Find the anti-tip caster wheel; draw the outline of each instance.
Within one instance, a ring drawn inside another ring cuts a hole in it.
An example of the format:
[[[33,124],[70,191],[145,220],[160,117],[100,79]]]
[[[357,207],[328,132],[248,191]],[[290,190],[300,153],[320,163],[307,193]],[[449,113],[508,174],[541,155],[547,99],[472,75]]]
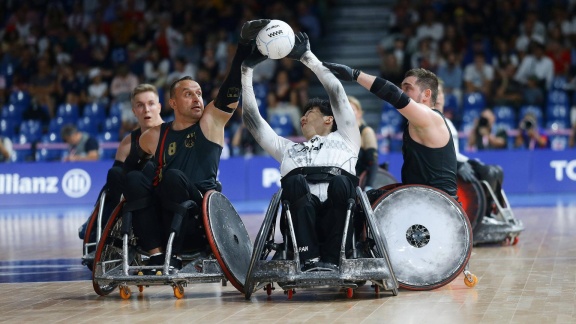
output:
[[[125,300],[129,299],[131,295],[131,291],[129,287],[127,286],[120,286],[119,289],[120,297]]]

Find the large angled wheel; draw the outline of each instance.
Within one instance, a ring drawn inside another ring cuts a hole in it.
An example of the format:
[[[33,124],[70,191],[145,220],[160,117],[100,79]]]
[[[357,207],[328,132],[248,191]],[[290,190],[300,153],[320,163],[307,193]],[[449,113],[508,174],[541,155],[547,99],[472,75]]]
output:
[[[259,260],[265,259],[270,251],[266,247],[266,242],[271,239],[272,228],[275,224],[276,216],[279,210],[282,191],[281,189],[274,194],[266,212],[263,222],[256,238],[246,278],[245,293],[245,297],[248,301],[253,293],[256,283],[253,278],[254,267]]]
[[[211,247],[212,252],[216,258],[225,276],[232,284],[237,289],[244,294],[244,287],[246,280],[246,274],[248,269],[250,256],[252,253],[252,243],[248,233],[240,217],[228,199],[222,193],[215,191],[210,191],[205,194],[203,202],[203,221],[208,241]]]
[[[441,287],[449,283],[461,273],[468,262],[472,248],[472,230],[468,219],[460,204],[444,192],[431,187],[419,185],[404,185],[390,191],[378,198],[374,204],[374,213],[380,232],[386,239],[391,262],[397,279],[401,287],[412,290],[429,290]]]
[[[109,219],[104,229],[100,240],[97,246],[94,262],[94,270],[92,274],[93,287],[96,293],[102,296],[110,294],[117,286],[117,284],[107,284],[101,283],[98,279],[99,276],[112,271],[118,271],[122,269],[122,219],[121,211],[124,201],[123,199],[115,209]],[[130,240],[131,248],[135,250],[134,240]]]

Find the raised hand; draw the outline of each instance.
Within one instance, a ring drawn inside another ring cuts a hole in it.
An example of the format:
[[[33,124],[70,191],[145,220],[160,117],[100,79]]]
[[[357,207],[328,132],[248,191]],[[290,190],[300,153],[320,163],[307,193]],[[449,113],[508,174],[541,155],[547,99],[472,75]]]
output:
[[[300,60],[300,59],[306,51],[309,51],[310,49],[309,39],[306,33],[302,32],[300,32],[295,35],[295,44],[292,50],[287,56],[289,58],[296,60]]]
[[[353,69],[345,65],[341,64],[325,62],[323,62],[323,65],[329,69],[339,80],[344,81],[353,81],[357,80],[359,73],[360,75],[360,70],[356,69]]]
[[[254,67],[268,58],[268,57],[263,55],[258,49],[255,45],[252,45],[252,50],[248,57],[243,61],[243,65],[250,68],[254,68]]]
[[[247,22],[243,24],[240,35],[240,42],[244,44],[248,44],[251,40],[255,39],[261,29],[270,23],[270,19],[260,19],[258,20],[252,20]]]

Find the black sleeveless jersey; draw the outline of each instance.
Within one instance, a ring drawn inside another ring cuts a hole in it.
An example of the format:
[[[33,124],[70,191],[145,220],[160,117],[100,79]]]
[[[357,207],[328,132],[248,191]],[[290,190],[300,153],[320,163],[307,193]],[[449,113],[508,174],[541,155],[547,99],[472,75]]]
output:
[[[427,185],[442,190],[452,196],[456,196],[457,187],[456,182],[456,174],[457,166],[456,155],[452,137],[447,125],[446,126],[450,135],[449,141],[444,147],[438,148],[430,148],[422,145],[416,142],[409,136],[408,125],[404,127],[402,151],[404,161],[401,172],[403,184],[418,184]],[[433,110],[440,114],[445,121],[444,117],[439,111]]]
[[[365,155],[367,154],[365,150],[361,147],[360,148],[358,158],[356,166],[356,176],[360,176],[367,168],[366,162],[365,164],[366,159]],[[363,124],[359,126],[360,131],[360,135],[362,136],[362,132],[365,128],[366,126],[367,125]]]
[[[163,172],[168,169],[178,169],[184,172],[187,176],[190,182],[194,184],[203,192],[216,188],[216,180],[222,147],[215,143],[208,140],[204,135],[198,123],[195,124],[183,130],[176,131],[171,128],[172,122],[168,123],[162,123],[161,128],[159,142],[155,154],[156,169],[154,181],[154,186],[162,181]]]
[[[129,153],[124,162],[124,170],[129,171],[136,169],[138,164],[139,158],[139,138],[141,134],[141,129],[139,128],[131,132],[131,144]]]

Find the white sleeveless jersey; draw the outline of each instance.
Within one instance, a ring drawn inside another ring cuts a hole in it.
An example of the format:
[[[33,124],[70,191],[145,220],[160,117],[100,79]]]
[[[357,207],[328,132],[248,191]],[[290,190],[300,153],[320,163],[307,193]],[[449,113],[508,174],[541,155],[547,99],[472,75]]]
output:
[[[296,168],[311,166],[315,167],[322,166],[338,167],[352,174],[355,174],[355,168],[358,157],[358,152],[354,150],[352,145],[337,131],[325,136],[316,135],[308,141],[301,143],[294,143],[285,146],[281,161],[280,170],[282,177],[291,171]],[[327,193],[328,183],[323,183],[313,184],[309,183],[311,193],[317,196],[322,201],[327,200]]]

